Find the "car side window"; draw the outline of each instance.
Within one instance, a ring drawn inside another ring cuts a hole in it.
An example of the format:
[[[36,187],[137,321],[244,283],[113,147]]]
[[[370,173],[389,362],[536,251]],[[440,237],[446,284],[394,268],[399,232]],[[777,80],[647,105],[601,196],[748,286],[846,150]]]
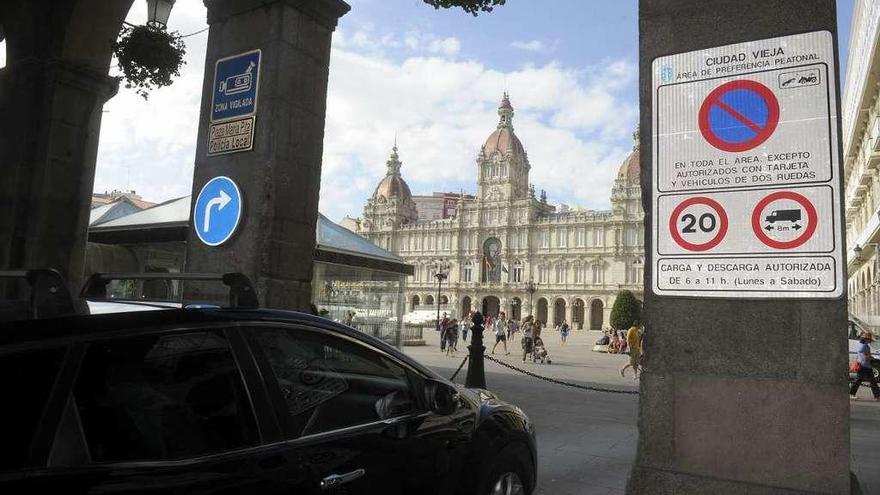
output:
[[[177,459],[233,449],[257,444],[259,440],[254,416],[239,372],[226,339],[219,329],[144,336],[92,343],[85,357],[75,388],[75,398],[92,461],[100,462]]]
[[[0,406],[0,437],[2,444],[0,451],[0,471],[17,469],[23,466],[34,434],[53,386],[65,353],[64,347],[0,355],[0,390],[2,390],[4,404]]]
[[[293,329],[272,328],[268,329],[253,329],[255,339],[271,367],[284,400],[287,414],[286,429],[290,438],[330,431],[405,415],[414,412],[417,406],[406,370],[378,351],[340,337],[336,337],[323,332]]]

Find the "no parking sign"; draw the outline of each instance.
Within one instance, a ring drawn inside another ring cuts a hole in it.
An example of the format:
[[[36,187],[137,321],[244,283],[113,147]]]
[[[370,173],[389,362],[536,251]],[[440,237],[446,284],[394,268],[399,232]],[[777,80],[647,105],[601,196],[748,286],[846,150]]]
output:
[[[653,259],[652,290],[659,295],[767,298],[840,297],[845,282],[843,249],[837,97],[833,79],[835,59],[831,33],[823,31],[749,42],[662,57],[653,61],[653,224]]]

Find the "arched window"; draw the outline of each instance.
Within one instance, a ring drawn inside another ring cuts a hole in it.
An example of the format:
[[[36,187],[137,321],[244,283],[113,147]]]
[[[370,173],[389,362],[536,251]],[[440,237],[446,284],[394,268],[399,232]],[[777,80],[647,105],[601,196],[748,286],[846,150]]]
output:
[[[512,278],[512,282],[523,282],[523,264],[520,260],[516,260],[513,265]]]
[[[473,271],[473,261],[467,261],[464,265],[462,277],[462,281],[468,283],[472,281]]]

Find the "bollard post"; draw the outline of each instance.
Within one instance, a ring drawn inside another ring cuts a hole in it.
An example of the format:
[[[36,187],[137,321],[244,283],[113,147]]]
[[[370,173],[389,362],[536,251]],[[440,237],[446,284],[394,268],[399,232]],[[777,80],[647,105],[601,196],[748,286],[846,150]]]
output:
[[[479,312],[475,312],[472,318],[473,324],[471,328],[472,336],[471,343],[469,347],[469,353],[468,368],[466,377],[465,386],[469,388],[486,388],[486,382],[484,368],[484,361],[483,357],[485,349],[483,342],[483,315]]]

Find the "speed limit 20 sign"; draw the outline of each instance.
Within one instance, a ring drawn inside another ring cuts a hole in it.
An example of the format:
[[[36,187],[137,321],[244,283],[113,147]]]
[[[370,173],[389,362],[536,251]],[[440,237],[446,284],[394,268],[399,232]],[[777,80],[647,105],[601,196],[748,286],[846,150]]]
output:
[[[657,58],[653,64],[653,217],[652,290],[659,295],[768,298],[783,297],[840,297],[844,286],[843,227],[840,196],[839,140],[832,35],[824,31],[749,42]]]

